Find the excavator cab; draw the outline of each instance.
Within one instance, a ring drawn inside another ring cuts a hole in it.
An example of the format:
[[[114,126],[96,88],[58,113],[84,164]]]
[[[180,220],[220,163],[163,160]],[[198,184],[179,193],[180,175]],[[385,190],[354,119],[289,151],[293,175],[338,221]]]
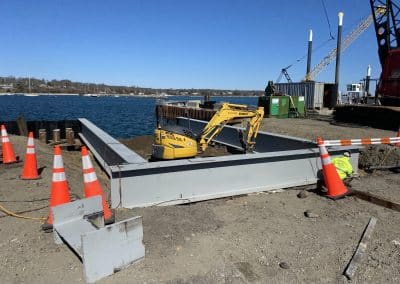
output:
[[[158,126],[154,134],[154,142],[152,150],[152,157],[156,159],[167,160],[185,158],[195,157],[198,152],[198,147],[196,137],[191,130],[183,127],[173,125],[167,125],[162,127]]]

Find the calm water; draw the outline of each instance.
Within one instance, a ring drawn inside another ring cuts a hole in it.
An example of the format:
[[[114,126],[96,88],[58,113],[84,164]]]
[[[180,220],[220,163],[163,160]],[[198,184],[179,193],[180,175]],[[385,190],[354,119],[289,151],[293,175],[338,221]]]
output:
[[[5,121],[14,120],[22,115],[28,120],[73,120],[79,118],[86,118],[93,122],[111,135],[116,138],[124,138],[152,134],[155,126],[155,111],[156,98],[131,97],[96,97],[64,96],[40,96],[36,97],[14,96],[0,96],[0,121]],[[212,100],[251,105],[257,105],[257,97],[213,97]],[[168,99],[175,100],[202,99],[199,97],[169,97]]]

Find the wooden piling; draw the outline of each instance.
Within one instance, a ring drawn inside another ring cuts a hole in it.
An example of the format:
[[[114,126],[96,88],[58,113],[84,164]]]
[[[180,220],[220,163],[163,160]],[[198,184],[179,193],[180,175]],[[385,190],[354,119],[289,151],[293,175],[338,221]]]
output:
[[[18,126],[19,131],[21,136],[28,136],[28,132],[27,123],[24,117],[23,116],[19,116],[21,117],[18,117],[16,121]]]
[[[43,143],[47,143],[47,133],[46,129],[39,129],[39,141],[41,141]]]
[[[75,144],[75,141],[74,132],[72,128],[67,128],[65,129],[66,137],[66,143],[71,145]]]
[[[55,143],[59,143],[61,142],[60,133],[60,129],[53,129],[53,142]]]

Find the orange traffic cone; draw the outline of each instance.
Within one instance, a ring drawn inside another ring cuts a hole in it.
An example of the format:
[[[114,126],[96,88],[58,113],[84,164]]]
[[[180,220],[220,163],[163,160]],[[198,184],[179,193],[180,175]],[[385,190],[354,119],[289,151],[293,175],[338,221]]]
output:
[[[40,178],[37,168],[37,162],[34,143],[33,132],[29,132],[28,140],[27,144],[27,148],[24,165],[23,170],[21,177],[21,179],[27,180],[38,179]]]
[[[65,175],[63,162],[61,154],[61,150],[60,146],[55,146],[54,149],[53,172],[52,176],[52,180],[50,198],[50,208],[48,218],[45,224],[42,226],[43,230],[47,230],[52,228],[53,220],[52,211],[51,213],[51,208],[62,204],[70,202],[70,198],[67,181]]]
[[[399,128],[397,133],[397,137],[400,137],[400,128]],[[398,142],[394,145],[397,147],[400,147],[400,142]]]
[[[324,180],[325,184],[327,188],[327,195],[329,198],[336,199],[344,196],[348,193],[347,189],[340,178],[334,165],[333,164],[326,148],[323,144],[323,140],[319,137],[317,139],[317,143],[320,151],[320,155],[322,163],[322,168]]]
[[[81,149],[82,161],[83,170],[84,186],[84,190],[85,198],[96,196],[102,196],[102,203],[104,215],[104,219],[106,224],[114,223],[114,217],[111,211],[108,206],[103,192],[100,184],[98,180],[92,163],[89,156],[87,148],[83,145]]]
[[[3,159],[3,163],[5,164],[16,163],[17,161],[16,157],[13,150],[12,146],[9,140],[8,135],[6,130],[5,125],[1,125],[1,134]]]

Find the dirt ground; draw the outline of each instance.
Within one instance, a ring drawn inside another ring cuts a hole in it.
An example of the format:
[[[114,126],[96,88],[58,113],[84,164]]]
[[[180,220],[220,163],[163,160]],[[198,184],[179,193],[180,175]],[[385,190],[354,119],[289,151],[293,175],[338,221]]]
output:
[[[337,201],[330,200],[316,193],[314,186],[307,188],[306,198],[297,198],[300,188],[221,199],[176,206],[116,210],[117,221],[136,215],[143,215],[144,240],[146,255],[142,261],[98,282],[101,283],[384,283],[400,283],[400,213],[363,201],[351,196]],[[0,212],[0,279],[2,283],[84,283],[82,263],[65,245],[55,245],[52,234],[44,233],[40,230],[40,222],[9,217]],[[14,211],[24,211],[47,206],[51,179],[52,155],[51,147],[36,141],[39,168],[44,167],[41,180],[23,181],[19,179],[22,164],[10,166],[0,164],[0,204]],[[298,119],[267,119],[264,126],[267,131],[311,139],[321,135],[324,139],[393,136],[394,132],[362,127],[332,125],[325,121]],[[389,171],[376,171],[372,173],[360,171],[360,177],[352,181],[353,188],[370,191],[400,203],[400,175]],[[356,248],[364,228],[372,215],[378,220],[366,253],[353,281],[349,281],[341,275]],[[80,153],[63,151],[63,155],[66,173],[73,198],[81,198],[83,190]],[[22,156],[25,151],[26,138],[12,135],[11,140],[17,154]],[[130,144],[148,154],[149,137],[133,139]],[[98,176],[107,195],[109,195],[108,177],[96,166]],[[45,217],[48,212],[48,207],[24,214],[35,217]],[[307,218],[303,213],[308,210],[315,214],[315,218]],[[375,163],[382,163],[380,156]]]
[[[343,139],[350,138],[354,139],[364,137],[395,137],[397,133],[397,130],[389,131],[351,124],[337,123],[328,118],[321,120],[313,119],[298,119],[292,118],[281,120],[283,119],[269,118],[264,120],[260,130],[270,132],[299,137],[315,141],[318,136],[322,137],[324,139]]]

